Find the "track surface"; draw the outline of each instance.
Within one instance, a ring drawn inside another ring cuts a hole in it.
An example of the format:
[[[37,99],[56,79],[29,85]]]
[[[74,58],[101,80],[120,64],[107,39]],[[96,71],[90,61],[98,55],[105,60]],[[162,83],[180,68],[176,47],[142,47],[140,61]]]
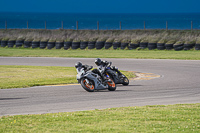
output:
[[[85,110],[100,109],[115,107],[134,106],[169,104],[190,103],[200,103],[200,61],[171,60],[133,59],[105,59],[114,63],[112,64],[123,70],[151,73],[160,75],[162,77],[156,79],[148,80],[131,81],[129,86],[117,85],[117,90],[114,92],[110,92],[106,90],[91,93],[84,91],[80,85],[58,86],[49,86],[25,88],[9,89],[0,89],[0,116],[5,115],[33,114],[44,113],[75,111]],[[0,65],[21,65],[44,66],[68,66],[73,67],[76,62],[81,61],[82,63],[95,66],[94,59],[66,58],[56,58],[14,57],[0,57]]]

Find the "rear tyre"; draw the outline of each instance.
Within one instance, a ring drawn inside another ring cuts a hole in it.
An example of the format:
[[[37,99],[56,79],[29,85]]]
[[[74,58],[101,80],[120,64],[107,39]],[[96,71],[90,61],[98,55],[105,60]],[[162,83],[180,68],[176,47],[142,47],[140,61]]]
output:
[[[109,79],[107,83],[108,85],[108,90],[111,91],[115,91],[116,89],[116,85],[112,79]]]
[[[123,79],[123,83],[121,83],[125,86],[127,86],[129,83],[129,81],[127,77],[124,77]]]
[[[81,81],[81,85],[86,91],[90,92],[94,92],[94,85],[93,81],[92,81],[88,79],[87,80],[90,82],[88,83],[87,83],[86,78],[82,78]]]

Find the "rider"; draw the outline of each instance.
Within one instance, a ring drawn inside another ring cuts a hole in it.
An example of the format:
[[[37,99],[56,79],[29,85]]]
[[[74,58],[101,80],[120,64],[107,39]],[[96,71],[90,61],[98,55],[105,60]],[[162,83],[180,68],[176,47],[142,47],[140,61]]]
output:
[[[100,57],[99,59],[98,57],[96,60],[95,58],[95,64],[98,66],[102,65],[103,67],[109,64],[109,62],[105,61],[101,61]]]
[[[95,64],[100,68],[98,69],[94,69],[91,71],[99,75],[99,77],[100,75],[104,83],[105,81],[106,83],[106,78],[107,77],[103,76],[103,73],[104,71],[101,72],[100,70],[107,65],[108,62],[106,61],[102,61],[100,60],[102,59],[99,58],[95,59]]]
[[[75,64],[75,68],[80,68],[81,69],[82,68],[87,71],[88,70],[92,69],[92,66],[84,65],[80,62],[78,62]]]
[[[95,64],[100,67],[105,67],[106,66],[110,63],[112,62],[104,61],[103,62],[100,58],[96,58],[98,59],[95,59]],[[112,66],[111,69],[114,69],[119,75],[120,76],[123,74],[118,70],[119,69],[114,66]]]

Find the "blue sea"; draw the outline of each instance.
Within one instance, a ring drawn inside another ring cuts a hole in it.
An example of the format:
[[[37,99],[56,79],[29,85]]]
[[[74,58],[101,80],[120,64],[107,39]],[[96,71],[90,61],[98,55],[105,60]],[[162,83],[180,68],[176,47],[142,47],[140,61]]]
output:
[[[168,25],[168,29],[191,29],[191,20],[193,25],[193,29],[200,29],[200,13],[191,13],[157,14],[97,14],[89,13],[91,14],[81,13],[10,13],[0,12],[0,29],[5,29],[5,21],[6,21],[8,29],[18,28],[23,29],[27,29],[27,21],[28,23],[28,29],[44,29],[46,20],[46,29],[58,29],[62,28],[62,21],[63,23],[63,29],[76,29],[76,23],[78,20],[78,29],[97,29],[97,22],[99,22],[99,29],[101,30],[112,29],[116,30],[120,29],[120,21],[122,30],[133,29],[144,29],[144,21],[145,23],[145,29],[166,29],[166,20]]]

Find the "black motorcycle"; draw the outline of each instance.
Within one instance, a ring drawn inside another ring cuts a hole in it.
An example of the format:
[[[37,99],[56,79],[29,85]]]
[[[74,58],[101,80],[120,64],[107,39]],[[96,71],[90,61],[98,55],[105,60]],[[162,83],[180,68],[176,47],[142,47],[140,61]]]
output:
[[[77,72],[77,77],[78,83],[82,84],[81,85],[86,91],[91,92],[96,91],[94,90],[99,90],[108,89],[110,91],[114,91],[116,90],[116,86],[113,80],[107,77],[104,77],[107,79],[104,81],[102,81],[101,75],[97,74],[94,73],[90,70],[94,67],[86,65],[82,65],[82,63],[81,62],[77,62],[75,65]]]
[[[119,84],[128,85],[129,83],[129,79],[123,74],[119,71],[117,67],[113,66],[112,65],[111,67],[112,63],[113,62],[101,61],[102,60],[98,58],[95,60],[95,64],[99,67],[97,67],[98,71],[102,74],[100,75],[105,75],[110,78],[116,83],[114,84]],[[103,70],[103,73],[100,72]]]

